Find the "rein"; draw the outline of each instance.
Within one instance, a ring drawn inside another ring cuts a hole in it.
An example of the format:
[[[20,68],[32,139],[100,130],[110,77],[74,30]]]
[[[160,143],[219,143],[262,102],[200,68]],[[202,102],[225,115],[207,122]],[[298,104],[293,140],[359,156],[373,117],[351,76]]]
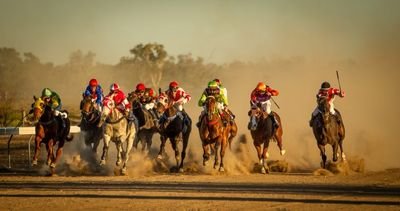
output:
[[[122,117],[115,121],[111,121],[108,117],[105,122],[109,124],[116,124],[123,120],[123,119],[127,119],[125,115],[122,116]]]

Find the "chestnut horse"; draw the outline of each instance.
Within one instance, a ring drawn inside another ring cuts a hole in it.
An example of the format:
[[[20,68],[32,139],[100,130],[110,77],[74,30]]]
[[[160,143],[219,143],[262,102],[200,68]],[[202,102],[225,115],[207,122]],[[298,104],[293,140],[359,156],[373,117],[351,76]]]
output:
[[[41,143],[46,144],[46,148],[48,153],[47,158],[47,163],[51,168],[53,174],[57,162],[61,157],[65,141],[71,141],[73,138],[73,136],[69,134],[70,130],[70,122],[68,118],[61,120],[60,116],[58,117],[54,116],[53,110],[50,106],[46,105],[44,101],[40,98],[34,97],[35,102],[32,104],[33,120],[38,121],[35,126],[35,152],[33,158],[32,165],[34,166],[38,164],[38,158],[40,151]],[[55,157],[53,148],[57,143],[57,148],[58,146]],[[65,121],[65,127],[63,127],[61,121]]]
[[[276,140],[282,156],[284,152],[282,146],[282,139],[283,131],[280,117],[277,113],[273,112],[279,124],[278,128],[275,127],[271,116],[261,110],[260,107],[252,108],[253,109],[249,112],[250,118],[250,127],[251,135],[253,139],[253,143],[257,151],[259,162],[261,166],[261,173],[266,174],[264,173],[269,173],[269,168],[267,164],[268,153],[268,149],[271,138],[272,139]]]
[[[103,152],[101,158],[100,165],[105,165],[108,155],[109,144],[111,140],[115,143],[117,151],[117,158],[116,165],[119,166],[122,164],[121,173],[122,175],[126,175],[127,171],[127,163],[129,159],[129,154],[131,150],[133,145],[133,141],[136,137],[136,128],[135,123],[128,120],[124,113],[117,108],[114,102],[111,97],[106,97],[103,102],[103,108],[98,126],[98,127],[102,127],[104,123],[103,143],[104,141]],[[126,142],[126,147],[124,152],[123,145]]]
[[[214,96],[208,96],[205,102],[206,108],[206,118],[202,118],[201,123],[199,128],[199,132],[202,143],[203,151],[203,165],[206,166],[208,161],[210,158],[210,147],[212,148],[214,144],[215,153],[215,157],[214,168],[219,164],[219,171],[224,172],[224,167],[223,160],[228,143],[228,139],[230,132],[229,127],[224,127],[224,125],[216,105],[216,100]],[[218,155],[220,155],[221,162],[219,163]],[[221,147],[220,152],[218,152],[219,147]]]
[[[333,151],[333,160],[335,163],[338,159],[338,147],[340,147],[342,161],[346,161],[345,155],[343,151],[343,141],[345,137],[345,130],[341,116],[339,112],[335,108],[336,115],[332,115],[330,112],[330,106],[326,98],[320,98],[318,101],[318,109],[320,112],[314,120],[312,124],[313,132],[314,136],[315,136],[322,160],[321,165],[322,168],[326,168],[326,163],[327,157],[325,151],[325,144],[331,144]]]
[[[85,144],[88,147],[95,153],[96,153],[101,139],[103,138],[103,128],[101,127],[97,127],[98,124],[100,120],[100,116],[101,112],[95,107],[95,103],[94,99],[90,96],[86,96],[82,99],[80,108],[81,110],[80,136],[80,138]]]
[[[187,121],[185,121],[183,116],[176,106],[172,105],[168,100],[168,97],[164,95],[160,95],[159,99],[157,101],[157,112],[160,114],[164,113],[168,119],[160,126],[160,137],[161,141],[160,150],[157,158],[162,160],[162,155],[165,150],[165,144],[168,138],[175,153],[176,165],[178,171],[183,173],[183,166],[184,160],[186,156],[186,149],[188,145],[190,133],[191,133],[191,120],[189,116]],[[178,146],[181,141],[182,143],[182,151],[180,156],[179,154],[179,146]]]

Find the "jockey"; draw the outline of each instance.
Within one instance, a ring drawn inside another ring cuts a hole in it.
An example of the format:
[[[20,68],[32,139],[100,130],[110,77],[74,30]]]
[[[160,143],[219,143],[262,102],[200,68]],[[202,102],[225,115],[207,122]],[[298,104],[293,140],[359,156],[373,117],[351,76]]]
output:
[[[183,88],[179,87],[177,82],[176,81],[172,81],[169,85],[169,90],[165,91],[165,95],[168,96],[168,101],[174,106],[176,106],[183,116],[183,119],[188,122],[190,121],[188,116],[183,107],[183,105],[190,101],[191,100],[191,96],[187,93],[185,92]],[[163,114],[160,119],[159,123],[160,125],[164,123],[167,117]]]
[[[129,113],[130,115],[131,104],[130,104],[122,90],[120,88],[118,84],[114,83],[110,86],[110,93],[105,97],[111,99],[114,101],[115,105],[121,112],[125,113],[125,115],[130,116]]]
[[[206,113],[205,102],[208,96],[213,96],[216,98],[217,108],[219,112],[219,113],[222,118],[224,125],[226,125],[229,120],[226,119],[224,115],[224,109],[225,111],[227,104],[228,106],[228,101],[226,97],[222,92],[223,92],[218,84],[215,80],[208,82],[208,86],[203,92],[203,93],[200,98],[198,104],[198,106],[203,107],[203,111],[201,113],[199,118],[199,122],[195,125],[200,128],[201,121],[204,116]]]
[[[67,118],[68,116],[66,112],[62,112],[61,109],[62,108],[61,99],[57,93],[53,91],[48,88],[44,88],[42,91],[42,93],[41,97],[44,102],[51,107],[54,112],[55,117],[56,116],[60,116],[61,118],[61,120]],[[62,122],[62,127],[64,127],[66,126],[64,121],[60,121]]]
[[[144,84],[142,83],[140,83],[136,85],[136,89],[130,94],[130,98],[137,98],[142,106],[146,110],[152,115],[153,119],[158,119],[154,109],[156,96],[154,90],[151,88],[146,88]]]
[[[272,117],[273,123],[275,127],[279,127],[279,124],[272,112],[271,109],[271,104],[270,100],[272,96],[277,96],[279,95],[279,91],[271,88],[264,83],[263,82],[259,82],[256,88],[252,91],[251,96],[250,104],[252,109],[259,107],[261,108],[263,112],[265,112]]]
[[[228,94],[227,90],[222,84],[221,80],[216,78],[215,80],[214,78],[215,83],[216,81],[218,85],[220,90],[220,94],[224,96],[224,99],[225,97],[227,102],[228,102]],[[225,111],[230,115],[231,119],[231,121],[234,121],[235,117],[235,116],[230,109],[227,108],[228,103],[226,103],[224,106]]]
[[[340,113],[335,111],[334,105],[333,102],[335,100],[335,96],[337,95],[343,98],[345,95],[344,91],[342,91],[336,88],[331,88],[329,82],[323,82],[321,85],[321,87],[316,95],[317,99],[324,98],[326,98],[330,106],[330,113],[333,115],[340,116]],[[310,127],[312,127],[313,122],[315,118],[318,114],[320,112],[317,105],[317,108],[313,111],[311,119],[309,123],[310,123]]]
[[[97,108],[100,112],[102,108],[102,102],[104,98],[103,91],[101,87],[96,79],[91,79],[89,82],[89,84],[83,94],[84,97],[89,96],[91,96],[93,100],[95,100],[97,107]]]

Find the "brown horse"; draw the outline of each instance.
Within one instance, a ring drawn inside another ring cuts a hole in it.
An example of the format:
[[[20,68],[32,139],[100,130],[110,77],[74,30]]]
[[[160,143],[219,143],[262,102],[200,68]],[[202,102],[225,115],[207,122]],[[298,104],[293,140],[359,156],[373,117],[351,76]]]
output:
[[[51,168],[53,173],[57,162],[60,158],[62,154],[63,148],[65,141],[70,141],[74,138],[69,135],[70,127],[70,122],[68,118],[63,120],[59,117],[54,116],[54,113],[51,107],[45,104],[45,102],[40,98],[33,97],[35,101],[32,106],[33,118],[34,121],[38,121],[35,127],[35,152],[33,158],[32,164],[33,166],[37,165],[38,161],[38,157],[40,152],[40,144],[45,143],[48,154],[47,157],[47,163]],[[55,157],[53,148],[57,143],[58,146]],[[63,127],[61,121],[65,121],[65,127]]]
[[[168,138],[175,153],[176,167],[179,172],[183,172],[183,166],[184,160],[186,156],[186,149],[188,145],[190,133],[191,133],[191,120],[188,115],[188,120],[185,121],[183,116],[176,106],[172,105],[168,100],[168,97],[161,95],[157,102],[157,112],[160,114],[164,113],[168,119],[160,126],[160,137],[161,141],[160,150],[157,158],[162,160],[162,155],[165,150],[165,144]],[[179,154],[179,146],[178,146],[181,141],[182,143],[182,151],[180,156]]]
[[[206,166],[208,161],[210,158],[210,148],[215,144],[214,149],[215,147],[215,156],[214,169],[219,164],[219,171],[224,172],[224,167],[223,160],[228,143],[228,139],[230,131],[228,127],[224,127],[224,125],[216,105],[216,99],[212,96],[208,96],[205,102],[206,108],[206,118],[202,118],[201,123],[199,128],[199,132],[202,143],[203,149],[203,165]],[[221,160],[220,165],[218,158],[218,154],[220,154],[220,158]],[[218,152],[219,147],[221,147],[220,152]]]
[[[268,149],[271,138],[272,139],[276,140],[282,156],[284,153],[282,146],[282,140],[283,130],[280,117],[277,113],[273,112],[273,116],[274,115],[279,124],[278,128],[275,127],[272,119],[273,117],[264,112],[258,107],[252,109],[249,113],[250,117],[250,126],[251,135],[253,139],[253,143],[257,151],[258,156],[259,160],[259,164],[262,166],[261,171],[262,174],[269,173],[269,168],[266,161],[268,157]]]
[[[94,153],[96,153],[101,139],[103,138],[103,127],[97,127],[98,124],[100,120],[100,115],[101,115],[100,111],[96,108],[95,103],[91,96],[86,96],[82,99],[81,104],[81,112],[80,135],[80,140],[84,141],[85,145],[91,149]]]
[[[336,109],[336,115],[332,115],[330,112],[330,106],[328,101],[324,98],[320,98],[318,101],[318,108],[320,112],[314,120],[312,124],[313,133],[317,141],[318,148],[319,148],[322,160],[321,165],[322,168],[326,168],[326,163],[327,157],[325,151],[325,144],[331,144],[333,151],[333,160],[335,163],[338,159],[338,147],[340,147],[342,161],[346,161],[345,155],[343,151],[343,142],[345,135],[345,130],[342,119],[340,113]]]
[[[151,114],[146,110],[145,110],[137,97],[133,95],[131,95],[128,99],[132,106],[132,111],[134,115],[137,119],[138,131],[136,139],[134,140],[133,147],[137,150],[138,146],[140,142],[142,146],[142,151],[146,151],[149,152],[150,148],[151,148],[153,135],[157,132],[157,129],[153,118]]]

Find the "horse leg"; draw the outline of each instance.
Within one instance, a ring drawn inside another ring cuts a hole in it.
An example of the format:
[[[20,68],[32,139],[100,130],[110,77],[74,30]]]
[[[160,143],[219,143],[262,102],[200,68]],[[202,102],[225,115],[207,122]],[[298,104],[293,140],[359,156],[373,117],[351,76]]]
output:
[[[165,149],[163,148],[165,148],[165,144],[167,139],[165,136],[160,136],[160,140],[161,142],[160,146],[160,150],[158,154],[157,159],[161,159],[160,160],[162,159],[162,155]]]
[[[122,162],[122,154],[123,152],[121,139],[119,138],[115,143],[117,151],[117,157],[116,166],[120,166]]]
[[[221,147],[220,156],[221,160],[219,170],[220,172],[224,172],[225,170],[224,171],[223,159],[225,154],[225,150],[226,150],[228,144],[226,139],[225,138],[222,142]]]
[[[209,144],[203,143],[202,148],[203,146],[203,166],[207,166],[207,164],[210,158],[209,148]]]
[[[35,140],[35,150],[32,162],[32,166],[36,166],[38,163],[38,158],[40,151],[41,146],[40,145],[43,138],[40,136],[36,135]]]
[[[339,142],[339,146],[341,153],[341,158],[343,162],[346,162],[346,158],[345,154],[343,150],[343,140],[342,138]]]
[[[108,135],[104,135],[103,140],[104,145],[103,148],[103,152],[101,158],[100,165],[105,165],[106,163],[106,161],[108,157],[109,141],[110,143],[111,137]]]
[[[321,167],[325,169],[326,167],[326,163],[327,157],[325,153],[325,149],[324,145],[318,144],[318,146],[320,150],[321,158],[322,158]]]
[[[216,141],[215,146],[215,157],[214,168],[215,170],[218,164],[219,166],[219,150],[218,150],[221,144],[221,140],[217,140],[219,141]]]
[[[180,157],[179,148],[177,143],[179,142],[179,138],[175,137],[171,139],[170,139],[172,147],[175,153],[176,165],[177,169],[179,169]]]
[[[286,152],[286,151],[287,150],[283,149],[283,145],[282,136],[277,134],[276,135],[275,133],[274,138],[277,142],[278,148],[280,149],[280,153],[282,157]]]
[[[146,143],[147,149],[147,153],[149,153],[151,148],[152,142],[153,133],[152,132],[148,132],[150,133],[146,136]]]
[[[124,162],[122,170],[121,168],[121,173],[122,175],[126,175],[127,167],[127,163],[129,159],[129,155],[131,150],[132,150],[134,137],[135,135],[134,133],[130,132],[130,133],[126,139],[126,149],[124,153]],[[132,131],[135,129],[131,129]]]
[[[265,174],[269,174],[269,168],[267,162],[268,154],[269,142],[269,138],[264,144],[262,155],[262,173]]]
[[[259,163],[262,167],[263,162],[262,160],[262,156],[261,145],[255,142],[253,143],[256,149],[258,158],[259,159]]]
[[[182,172],[184,171],[183,167],[183,163],[186,156],[186,149],[188,145],[189,136],[188,138],[188,136],[184,136],[183,139],[183,145],[181,155],[181,162],[179,168],[179,172],[183,173]]]
[[[336,162],[338,159],[338,143],[336,143],[332,145],[333,153],[333,162]]]
[[[50,166],[52,162],[55,158],[54,157],[54,152],[53,150],[54,146],[53,141],[52,139],[48,141],[46,145],[46,149],[48,154],[47,156],[47,160],[46,164],[49,166]]]
[[[57,161],[61,158],[63,152],[64,140],[62,140],[58,142],[57,151],[56,150],[56,155],[55,159],[52,162],[50,166],[51,168],[55,168],[56,166]]]

